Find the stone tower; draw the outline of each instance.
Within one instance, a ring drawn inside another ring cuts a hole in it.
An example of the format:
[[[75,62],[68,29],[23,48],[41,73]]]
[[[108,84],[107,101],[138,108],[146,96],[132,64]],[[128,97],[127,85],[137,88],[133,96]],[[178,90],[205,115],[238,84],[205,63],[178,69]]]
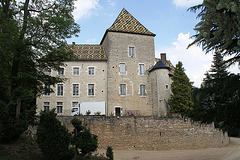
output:
[[[164,63],[164,60],[166,63],[166,56],[163,56],[166,54],[164,54],[160,57],[165,57],[165,59],[163,58],[158,61],[154,66],[153,68],[149,70],[149,79],[151,87],[152,101],[152,114],[153,116],[157,116],[166,115],[168,110],[170,109],[168,103],[168,99],[170,98],[171,92],[171,77],[172,75],[170,71],[171,71],[171,68]]]
[[[147,70],[154,64],[155,59],[155,55],[154,40],[155,34],[152,33],[146,28],[130,14],[127,10],[123,9],[113,24],[110,28],[106,30],[105,34],[100,44],[103,45],[106,54],[108,58],[107,71],[108,90],[107,105],[108,107],[107,112],[109,116],[111,114],[119,116],[118,115],[133,114],[152,115],[152,106],[151,87],[149,81],[148,74]]]

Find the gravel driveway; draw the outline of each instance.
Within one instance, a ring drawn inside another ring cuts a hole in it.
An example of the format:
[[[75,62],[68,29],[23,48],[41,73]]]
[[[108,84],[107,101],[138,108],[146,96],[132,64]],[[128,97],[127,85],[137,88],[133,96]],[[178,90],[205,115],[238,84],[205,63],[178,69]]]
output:
[[[113,150],[114,154],[114,160],[240,160],[240,138],[231,138],[230,145],[226,146],[228,147],[216,148],[199,149],[193,150],[175,150],[159,151],[155,151],[135,150]],[[100,148],[99,153],[104,153],[107,151]]]

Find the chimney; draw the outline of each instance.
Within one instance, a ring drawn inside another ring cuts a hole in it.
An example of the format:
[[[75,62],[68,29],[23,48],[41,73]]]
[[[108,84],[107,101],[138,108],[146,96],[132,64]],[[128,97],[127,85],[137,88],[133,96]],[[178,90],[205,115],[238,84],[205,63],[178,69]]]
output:
[[[160,53],[161,60],[165,63],[166,61],[166,53]]]
[[[75,45],[75,42],[72,42],[72,45]]]

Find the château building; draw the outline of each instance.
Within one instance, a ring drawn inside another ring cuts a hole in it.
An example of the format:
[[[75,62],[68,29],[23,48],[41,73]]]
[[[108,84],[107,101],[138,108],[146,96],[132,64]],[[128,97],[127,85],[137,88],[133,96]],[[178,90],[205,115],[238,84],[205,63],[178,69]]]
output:
[[[65,65],[57,71],[47,72],[53,76],[59,76],[68,79],[63,83],[57,84],[53,89],[53,93],[43,95],[37,98],[37,112],[50,109],[55,108],[58,115],[71,115],[72,108],[76,106],[80,106],[81,113],[84,114],[89,111],[93,114],[100,113],[107,116],[112,115],[116,116],[131,115],[137,115],[154,116],[165,115],[169,109],[168,103],[171,93],[171,78],[173,66],[170,61],[166,61],[166,54],[161,54],[161,59],[156,60],[155,55],[154,38],[156,35],[148,30],[125,9],[123,9],[111,27],[107,29],[99,45],[80,45],[73,43],[67,46],[76,55],[77,59],[65,63]]]

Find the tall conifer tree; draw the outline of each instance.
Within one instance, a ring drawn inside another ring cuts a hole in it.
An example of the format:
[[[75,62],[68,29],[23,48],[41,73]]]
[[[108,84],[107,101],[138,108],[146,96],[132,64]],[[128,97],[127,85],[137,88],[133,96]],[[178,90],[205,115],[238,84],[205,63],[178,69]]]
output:
[[[172,78],[173,82],[171,86],[172,92],[171,98],[169,99],[169,103],[171,108],[171,112],[176,113],[178,112],[184,115],[187,111],[192,109],[193,105],[192,98],[192,85],[189,79],[185,73],[185,70],[183,66],[182,62],[179,61],[178,64],[177,64]]]

